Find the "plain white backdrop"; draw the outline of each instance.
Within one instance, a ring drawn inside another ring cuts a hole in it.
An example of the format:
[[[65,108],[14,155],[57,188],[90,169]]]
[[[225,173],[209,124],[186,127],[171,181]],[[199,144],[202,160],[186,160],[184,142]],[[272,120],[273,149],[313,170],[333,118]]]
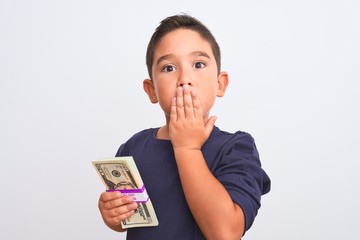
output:
[[[1,164],[0,239],[110,239],[125,239],[126,234],[113,232],[104,225],[97,208],[98,197],[104,188],[90,162],[94,159],[113,156],[120,144],[140,130],[165,124],[160,106],[151,104],[142,89],[142,80],[147,77],[145,62],[145,51],[149,38],[162,19],[170,15],[185,12],[197,17],[213,32],[222,50],[222,69],[230,74],[230,83],[227,93],[216,104],[211,114],[218,115],[217,126],[231,132],[242,130],[251,133],[256,140],[263,166],[272,179],[272,191],[262,199],[262,206],[253,226],[242,239],[298,240],[303,239],[355,239],[358,234],[360,191],[358,175],[360,150],[360,106],[360,46],[360,2],[355,0],[255,1],[170,1],[70,0],[55,1],[0,0],[0,158]]]

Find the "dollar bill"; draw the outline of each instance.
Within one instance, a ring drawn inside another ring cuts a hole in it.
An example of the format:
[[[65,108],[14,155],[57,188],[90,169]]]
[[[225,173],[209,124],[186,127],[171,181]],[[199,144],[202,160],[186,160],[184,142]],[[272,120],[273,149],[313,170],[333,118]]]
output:
[[[135,227],[145,227],[156,226],[159,224],[151,200],[147,195],[146,189],[143,182],[134,160],[130,155],[129,157],[120,157],[101,159],[93,161],[92,162],[103,183],[108,191],[120,191],[124,195],[130,195],[135,194],[139,198],[138,203],[138,207],[133,215],[127,219],[123,220],[121,223],[123,229]]]

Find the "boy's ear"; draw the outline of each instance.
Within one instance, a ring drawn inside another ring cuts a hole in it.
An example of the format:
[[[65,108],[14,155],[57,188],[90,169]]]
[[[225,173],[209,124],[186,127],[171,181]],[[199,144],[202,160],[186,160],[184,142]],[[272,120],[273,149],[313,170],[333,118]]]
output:
[[[220,97],[224,96],[226,89],[229,83],[229,81],[228,74],[225,72],[221,72],[218,76],[218,84],[217,97]]]
[[[151,102],[155,104],[156,103],[158,102],[157,96],[155,90],[153,82],[151,79],[145,79],[143,82],[143,88],[144,90],[147,94]]]

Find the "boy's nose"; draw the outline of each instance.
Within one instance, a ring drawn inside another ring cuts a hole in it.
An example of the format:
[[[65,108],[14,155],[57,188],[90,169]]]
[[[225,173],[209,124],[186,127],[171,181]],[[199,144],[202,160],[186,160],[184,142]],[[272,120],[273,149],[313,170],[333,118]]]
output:
[[[181,76],[180,74],[177,84],[178,88],[179,86],[182,87],[187,84],[187,85],[191,86],[192,85],[191,81],[191,77],[187,74],[183,73],[181,73]]]
[[[186,82],[188,83],[179,83],[178,86],[183,87],[184,85],[188,85],[191,86],[191,82]]]

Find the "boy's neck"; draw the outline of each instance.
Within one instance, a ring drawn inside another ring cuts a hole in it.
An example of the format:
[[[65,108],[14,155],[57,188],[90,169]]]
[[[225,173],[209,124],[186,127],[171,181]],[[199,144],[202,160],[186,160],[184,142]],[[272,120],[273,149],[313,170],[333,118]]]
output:
[[[157,139],[166,140],[170,140],[169,134],[168,127],[169,126],[165,125],[161,127],[160,127],[158,131],[157,132],[156,137]]]

